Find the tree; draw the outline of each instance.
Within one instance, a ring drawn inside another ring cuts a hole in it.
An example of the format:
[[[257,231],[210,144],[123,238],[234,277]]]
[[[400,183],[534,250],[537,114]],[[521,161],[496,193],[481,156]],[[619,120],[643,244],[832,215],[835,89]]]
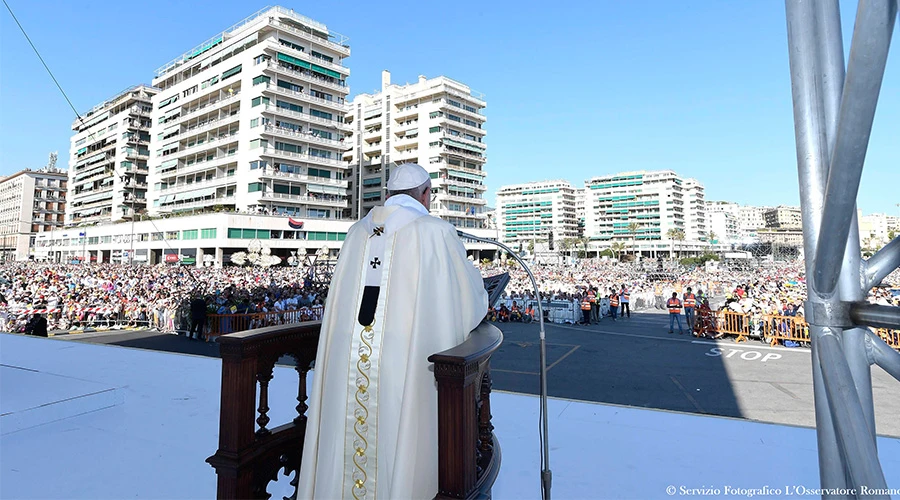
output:
[[[673,257],[675,252],[675,241],[683,241],[685,238],[685,234],[683,230],[678,228],[672,228],[667,231],[667,237],[671,239],[673,243],[672,249]]]
[[[631,222],[627,227],[628,231],[632,236],[632,253],[636,253],[636,234],[640,228],[639,224],[635,222]]]
[[[532,241],[528,243],[528,249],[529,253],[534,253],[535,244],[534,241]]]
[[[626,248],[625,243],[619,242],[615,242],[611,244],[610,248],[615,254],[617,260],[621,258],[621,254]]]
[[[583,246],[584,256],[586,259],[588,256],[588,247],[590,242],[590,238],[588,237],[582,237],[581,239],[580,237],[580,242]]]
[[[894,230],[890,230],[888,233],[888,239],[892,241],[896,237],[896,233]]]
[[[711,244],[716,240],[718,235],[713,231],[709,231],[708,235],[708,242]]]
[[[563,238],[565,239],[561,240],[559,245],[561,250],[564,254],[568,256],[568,252],[573,246],[574,242],[572,238]]]

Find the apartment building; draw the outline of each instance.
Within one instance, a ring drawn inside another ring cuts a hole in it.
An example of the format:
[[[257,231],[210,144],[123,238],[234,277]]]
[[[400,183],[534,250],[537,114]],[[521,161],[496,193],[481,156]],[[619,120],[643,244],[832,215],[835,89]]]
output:
[[[0,261],[22,261],[31,258],[36,235],[48,234],[64,226],[65,220],[68,179],[65,171],[50,166],[37,170],[26,169],[6,177],[0,179]],[[51,157],[51,165],[55,165],[55,153]]]
[[[347,207],[347,164],[342,157],[350,142],[343,140],[350,129],[344,122],[347,106],[349,69],[342,64],[350,54],[347,38],[328,29],[326,25],[279,6],[262,9],[159,68],[152,84],[160,90],[153,100],[153,132],[150,143],[151,213],[197,212],[210,209],[275,214],[326,220],[344,219]]]
[[[585,181],[585,235],[605,247],[613,242],[634,243],[637,250],[651,252],[671,249],[669,231],[676,230],[684,234],[685,243],[679,246],[686,250],[695,250],[704,245],[706,236],[705,205],[703,198],[703,186],[697,180],[680,178],[673,170],[657,171],[636,171],[596,177]],[[631,224],[636,224],[634,233]]]
[[[119,221],[132,218],[135,211],[139,213],[145,210],[148,191],[148,167],[152,105],[151,100],[158,90],[146,85],[136,85],[118,93],[113,97],[97,105],[73,123],[69,159],[68,182],[70,187],[66,218],[66,222],[71,224]]]
[[[584,236],[585,228],[585,188],[575,188],[575,202],[577,226],[577,237],[581,238]]]
[[[485,228],[485,175],[486,152],[483,108],[487,107],[483,95],[472,91],[467,85],[443,76],[429,79],[421,75],[415,83],[402,85],[392,84],[390,72],[384,70],[380,92],[355,96],[345,122],[353,127],[352,149],[343,156],[351,165],[350,188],[351,208],[348,215],[355,218],[364,216],[373,207],[383,203],[391,166],[408,162],[419,163],[431,173],[434,198],[430,212],[461,228]]]
[[[501,241],[508,244],[538,240],[547,240],[552,232],[555,241],[577,237],[578,220],[576,210],[576,191],[567,180],[552,180],[504,186],[497,191],[497,221]]]
[[[900,234],[900,217],[887,215],[882,213],[876,213],[863,216],[861,210],[857,210],[860,242],[864,248],[877,250],[892,240],[891,236],[895,237]]]
[[[802,227],[802,221],[801,212],[799,207],[779,206],[765,211],[765,228],[785,228],[798,229]]]
[[[685,240],[690,241],[707,241],[707,224],[706,213],[705,190],[703,185],[695,179],[689,178],[683,180],[682,184],[684,205],[685,233]]]

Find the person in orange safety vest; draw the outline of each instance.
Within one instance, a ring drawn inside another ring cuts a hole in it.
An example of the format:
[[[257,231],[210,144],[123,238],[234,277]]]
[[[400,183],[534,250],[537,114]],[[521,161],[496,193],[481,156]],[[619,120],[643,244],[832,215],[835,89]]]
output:
[[[619,299],[615,289],[610,287],[609,303],[609,307],[610,315],[613,321],[616,321],[616,317],[618,309],[619,303]]]
[[[670,314],[670,328],[669,333],[672,335],[674,323],[677,321],[679,328],[679,334],[683,334],[683,328],[680,319],[680,315],[682,307],[682,302],[678,298],[677,292],[673,292],[671,298],[666,301],[666,306]]]
[[[686,292],[683,297],[683,303],[686,321],[689,331],[693,332],[695,320],[695,309],[697,305],[696,296],[692,292],[692,288],[688,287]]]

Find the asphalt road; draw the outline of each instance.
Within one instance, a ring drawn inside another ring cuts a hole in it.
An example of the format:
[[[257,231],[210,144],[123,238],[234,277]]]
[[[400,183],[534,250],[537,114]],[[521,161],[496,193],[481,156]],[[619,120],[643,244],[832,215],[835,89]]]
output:
[[[635,313],[632,317],[614,322],[607,318],[598,325],[586,326],[546,324],[549,395],[554,397],[738,418],[811,427],[815,427],[810,351],[804,348],[770,347],[754,341],[737,344],[730,340],[715,341],[668,333],[667,314]],[[504,333],[504,342],[491,360],[494,390],[539,394],[539,328],[537,324],[497,324]],[[61,339],[218,357],[218,345],[151,331],[116,333],[90,333],[55,337]],[[900,383],[875,366],[872,371],[878,434],[900,437]]]

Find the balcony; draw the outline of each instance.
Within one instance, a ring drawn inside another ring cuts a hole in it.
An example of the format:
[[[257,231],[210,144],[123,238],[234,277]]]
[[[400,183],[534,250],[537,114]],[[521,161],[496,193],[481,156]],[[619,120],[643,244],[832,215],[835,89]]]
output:
[[[454,186],[467,187],[479,191],[487,191],[487,186],[480,184],[472,182],[467,182],[454,179],[444,178],[438,178],[432,180],[435,187],[443,185],[450,185]],[[450,168],[456,168],[455,166]]]
[[[199,159],[192,164],[187,164],[180,166],[174,171],[169,172],[160,175],[164,178],[168,178],[176,176],[193,174],[209,169],[216,168],[236,162],[237,153],[223,154],[211,160]]]
[[[148,150],[146,152],[130,148],[126,148],[124,152],[126,158],[130,159],[145,160],[149,159],[150,155]]]
[[[445,87],[446,93],[457,97],[464,100],[468,100],[474,102],[481,107],[486,107],[486,102],[482,99],[471,94],[466,94],[462,92],[449,87]]]
[[[326,80],[322,77],[319,77],[308,71],[298,71],[282,66],[276,62],[268,61],[266,64],[266,69],[298,78],[306,82],[330,89],[345,95],[349,93],[350,89],[348,86],[342,86]]]
[[[349,206],[347,199],[341,199],[335,200],[333,199],[319,198],[307,195],[296,195],[284,193],[274,193],[269,192],[265,193],[262,193],[261,198],[265,200],[274,201],[286,201],[294,203],[299,203],[311,205],[317,205],[342,208],[345,208]]]
[[[316,184],[323,184],[340,187],[346,189],[348,186],[348,180],[343,180],[326,178],[315,176],[310,176],[306,174],[301,174],[282,172],[271,169],[262,169],[259,174],[261,178],[283,179],[301,181]]]
[[[177,151],[168,155],[162,156],[163,161],[174,159],[179,159],[183,158],[189,154],[223,147],[228,144],[238,142],[237,138],[238,132],[236,131],[231,134],[226,135],[223,137],[213,137],[202,143],[187,147],[181,148]]]
[[[321,124],[339,130],[348,131],[352,131],[352,127],[340,122],[310,115],[311,114],[294,111],[271,104],[267,104],[262,111],[265,113],[269,113],[277,115],[299,119],[311,123]]]
[[[272,125],[266,125],[263,130],[265,134],[281,136],[312,143],[320,144],[339,149],[343,151],[353,148],[349,141],[337,140],[323,138],[308,132],[297,132],[287,128],[280,127],[276,127]]]
[[[450,147],[445,145],[439,148],[439,153],[443,155],[452,155],[480,162],[487,162],[487,157],[482,155],[478,155],[456,148],[450,149]]]
[[[270,84],[266,84],[263,89],[263,92],[275,93],[280,94],[299,100],[333,109],[345,115],[349,111],[350,106],[340,100],[330,100],[314,96],[306,92],[296,91]]]
[[[462,217],[480,219],[486,219],[487,215],[483,213],[472,214],[468,212],[464,211],[458,211],[441,208],[431,210],[431,214],[439,216],[445,216]]]
[[[486,205],[487,201],[481,198],[462,196],[442,193],[438,193],[436,200],[437,202],[442,201],[453,201],[472,204],[473,205]]]
[[[272,26],[282,30],[300,38],[322,45],[341,54],[345,57],[350,57],[350,48],[320,37],[319,37],[298,29],[274,19],[271,19],[269,23]]]
[[[188,183],[182,183],[175,185],[170,185],[167,187],[159,190],[159,194],[174,194],[199,188],[210,187],[224,187],[230,184],[236,184],[235,176],[219,176],[212,179]]]
[[[341,160],[330,159],[302,153],[296,153],[279,150],[273,148],[265,147],[259,154],[262,156],[267,156],[293,159],[316,164],[342,168],[346,168],[348,167],[347,163]]]
[[[188,128],[165,140],[168,141],[172,139],[183,138],[215,128],[223,126],[238,120],[240,117],[240,110],[236,110],[234,113],[217,119],[201,123]]]
[[[207,113],[219,109],[225,105],[239,100],[240,91],[238,91],[227,97],[203,103],[187,110],[182,110],[180,117],[176,120],[182,121],[187,118],[203,113]]]
[[[233,195],[231,196],[227,196],[216,198],[200,200],[186,203],[175,203],[164,206],[160,206],[158,210],[167,212],[175,210],[181,210],[199,208],[207,208],[219,205],[227,205],[234,204],[237,198]]]
[[[129,113],[132,115],[139,116],[150,116],[151,112],[147,111],[142,108],[137,106],[134,106],[129,109]]]
[[[300,51],[286,45],[281,44],[277,39],[269,39],[268,44],[271,48],[296,58],[302,59],[312,64],[331,69],[342,74],[345,80],[350,74],[350,69],[337,63],[327,61],[304,51]]]

